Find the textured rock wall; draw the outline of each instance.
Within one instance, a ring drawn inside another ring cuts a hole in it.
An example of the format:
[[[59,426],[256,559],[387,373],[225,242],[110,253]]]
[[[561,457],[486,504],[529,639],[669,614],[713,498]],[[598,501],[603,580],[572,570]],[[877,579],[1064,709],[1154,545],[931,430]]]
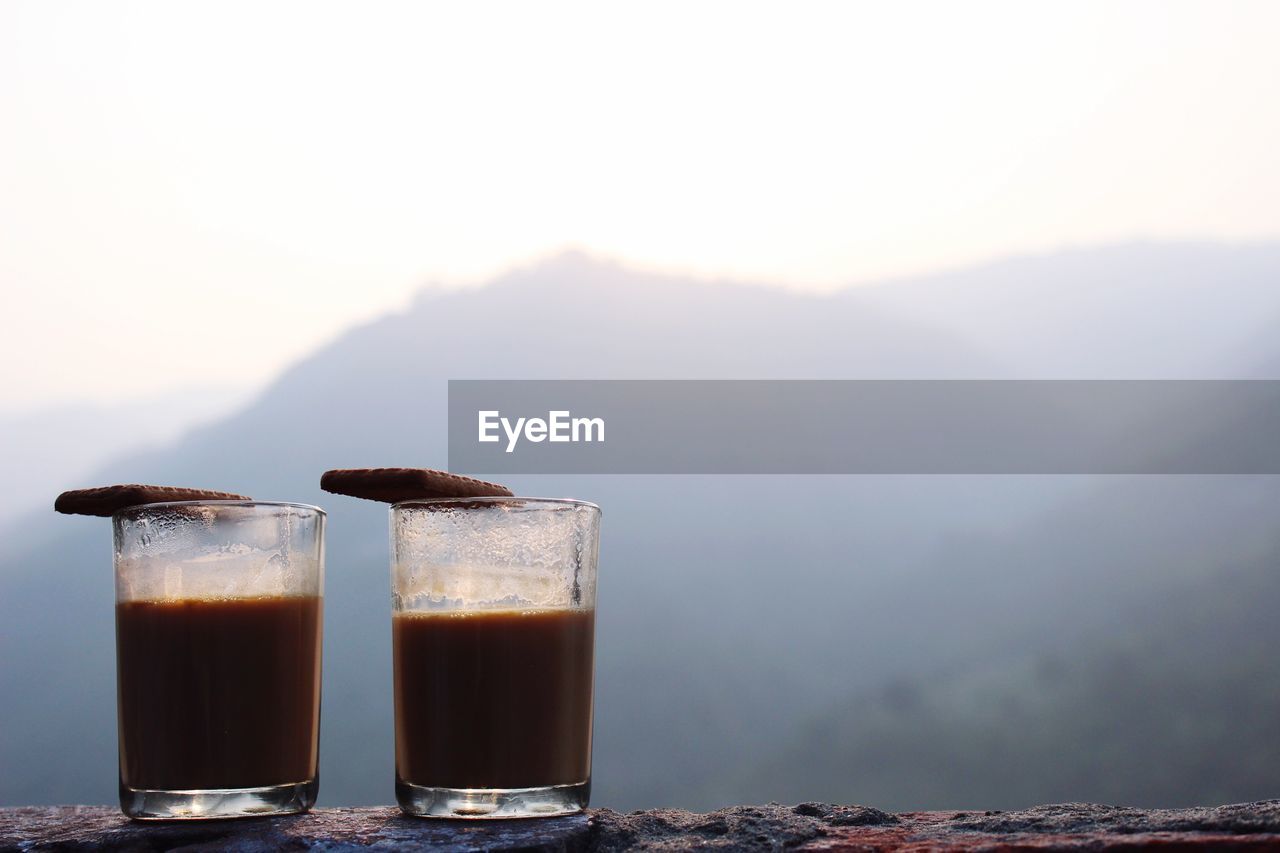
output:
[[[740,806],[702,815],[673,809],[622,813],[595,809],[587,815],[537,820],[470,822],[407,819],[393,809],[323,809],[301,816],[225,821],[156,824],[126,821],[114,808],[77,806],[0,809],[0,850],[206,850],[263,851],[267,850],[338,851],[372,848],[391,849],[427,846],[443,850],[605,851],[638,849],[831,850],[955,849],[984,850],[1188,848],[1203,845],[1230,850],[1280,849],[1280,801],[1179,810],[1145,810],[1081,804],[1049,805],[1016,812],[915,812],[891,814],[867,807],[823,804]]]

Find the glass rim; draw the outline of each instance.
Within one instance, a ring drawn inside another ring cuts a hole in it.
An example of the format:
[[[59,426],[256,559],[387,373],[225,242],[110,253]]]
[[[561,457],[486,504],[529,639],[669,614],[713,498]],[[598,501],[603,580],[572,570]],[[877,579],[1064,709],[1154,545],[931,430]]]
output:
[[[487,506],[500,506],[504,504],[530,504],[554,507],[559,506],[588,508],[602,514],[600,506],[592,502],[570,498],[555,498],[512,496],[484,496],[478,497],[427,498],[415,498],[396,502],[391,505],[391,510],[421,506],[437,506],[466,505],[481,504]]]
[[[198,500],[160,501],[134,505],[117,510],[111,517],[115,517],[142,510],[173,507],[234,507],[253,508],[258,507],[285,508],[310,511],[327,518],[327,512],[319,506],[287,501],[270,501],[221,499],[219,500]]]

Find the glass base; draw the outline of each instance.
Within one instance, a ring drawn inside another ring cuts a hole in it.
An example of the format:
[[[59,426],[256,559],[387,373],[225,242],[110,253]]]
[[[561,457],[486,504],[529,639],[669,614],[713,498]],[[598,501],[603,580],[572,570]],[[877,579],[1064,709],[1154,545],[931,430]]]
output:
[[[130,788],[121,783],[120,790],[121,809],[127,817],[142,820],[193,820],[293,814],[307,811],[314,805],[318,789],[318,779],[306,782],[256,788],[199,790],[151,790]]]
[[[401,810],[408,815],[422,817],[464,819],[507,819],[541,817],[575,814],[584,810],[589,802],[590,781],[576,784],[541,787],[506,789],[467,789],[419,786],[396,779],[396,796]]]

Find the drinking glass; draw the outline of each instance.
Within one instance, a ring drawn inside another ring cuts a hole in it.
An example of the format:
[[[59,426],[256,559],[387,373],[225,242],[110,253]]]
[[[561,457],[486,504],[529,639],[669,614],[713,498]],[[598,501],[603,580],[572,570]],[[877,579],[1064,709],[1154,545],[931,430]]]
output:
[[[144,819],[213,818],[302,812],[313,806],[317,792],[325,513],[320,508],[296,504],[243,501],[153,503],[124,509],[113,516],[116,593],[120,801],[126,816]]]
[[[586,808],[590,789],[594,632],[600,509],[582,501],[523,498],[467,498],[408,501],[392,506],[392,578],[397,800],[405,814],[433,817],[511,818],[574,813]]]

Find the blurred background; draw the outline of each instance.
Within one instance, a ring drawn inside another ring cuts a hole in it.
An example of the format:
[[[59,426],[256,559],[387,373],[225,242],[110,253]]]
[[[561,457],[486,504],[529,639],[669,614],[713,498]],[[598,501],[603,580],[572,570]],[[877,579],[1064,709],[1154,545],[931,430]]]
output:
[[[112,482],[170,482],[322,504],[329,512],[321,805],[389,803],[393,795],[386,507],[319,492],[325,467],[444,466],[447,378],[1280,378],[1280,52],[1280,6],[1268,2],[691,4],[90,3],[9,1],[0,10],[0,805],[115,802],[114,642],[109,524],[51,512],[57,491]],[[1171,806],[1280,797],[1280,485],[1274,477],[577,477],[512,477],[517,493],[587,498],[603,505],[594,804],[619,808],[821,799],[889,808],[1007,808],[1064,799]]]

